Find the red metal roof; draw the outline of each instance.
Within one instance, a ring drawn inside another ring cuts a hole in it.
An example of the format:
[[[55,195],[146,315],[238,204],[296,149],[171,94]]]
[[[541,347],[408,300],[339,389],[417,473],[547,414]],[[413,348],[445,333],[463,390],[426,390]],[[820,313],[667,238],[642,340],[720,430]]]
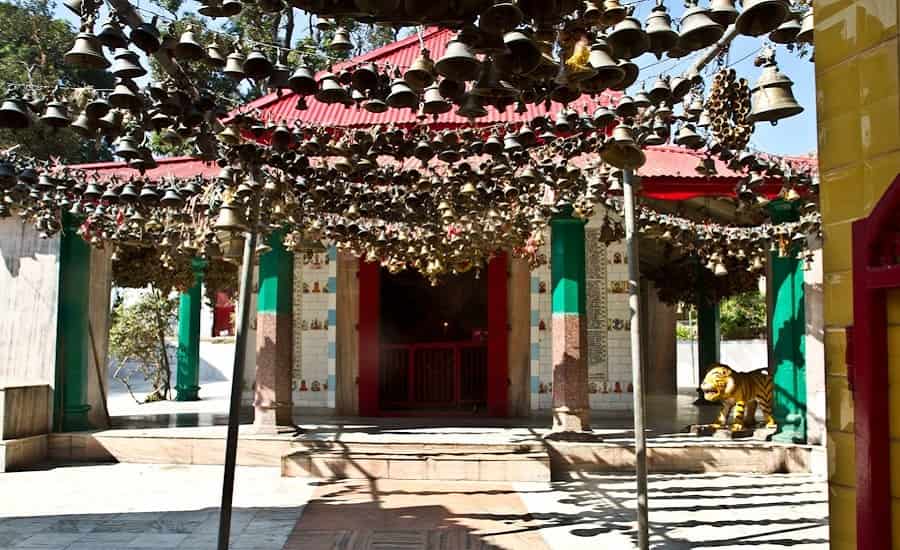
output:
[[[383,124],[406,125],[426,124],[441,126],[460,126],[472,124],[469,119],[456,115],[454,109],[433,119],[430,115],[424,123],[418,119],[416,111],[405,109],[390,109],[383,113],[369,113],[360,107],[321,103],[311,96],[306,98],[308,110],[298,111],[295,107],[299,96],[291,91],[279,96],[273,93],[253,101],[233,111],[232,115],[242,112],[258,110],[262,117],[271,121],[292,123],[296,121],[313,125],[347,127],[357,127]],[[336,65],[332,68],[332,72],[373,61],[378,66],[404,69],[410,66],[420,52],[419,38],[416,34]],[[515,106],[511,106],[503,113],[492,107],[487,107],[488,115],[475,121],[478,126],[503,122],[521,122],[530,120],[538,115],[553,116],[564,107],[558,103],[552,103],[548,110],[543,103],[526,105],[527,112],[520,114],[515,112]],[[423,32],[423,42],[433,60],[438,60],[442,56],[453,34],[451,30],[432,27]],[[608,105],[620,96],[621,92],[606,91],[594,98],[583,96],[569,105],[577,110],[587,109],[590,113],[597,105]]]
[[[207,177],[213,177],[218,174],[220,169],[215,162],[206,161],[192,157],[170,157],[172,158],[157,159],[158,167],[146,171],[145,175],[154,180],[170,177],[183,178],[188,178],[199,175]],[[93,172],[105,178],[115,176],[126,178],[138,175],[138,171],[124,162],[102,162],[96,163],[73,165],[70,168]]]

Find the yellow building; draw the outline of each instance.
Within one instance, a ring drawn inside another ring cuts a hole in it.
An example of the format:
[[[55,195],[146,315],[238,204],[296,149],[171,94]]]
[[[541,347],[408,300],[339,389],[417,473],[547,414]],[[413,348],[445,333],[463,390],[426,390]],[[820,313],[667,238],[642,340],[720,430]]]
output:
[[[875,310],[886,307],[886,315],[876,312],[872,327],[859,318],[862,299],[854,303],[853,257],[860,258],[860,247],[852,247],[853,221],[868,216],[895,179],[900,169],[900,84],[898,28],[899,0],[816,0],[815,5],[816,27],[815,40],[821,203],[824,231],[824,295],[829,444],[831,548],[862,548],[874,550],[891,548],[900,549],[900,289],[886,291],[887,300],[875,304]],[[873,344],[887,324],[884,358]],[[862,399],[872,391],[876,399]],[[852,334],[851,345],[848,351],[848,334]],[[896,209],[892,208],[892,218],[897,219]]]

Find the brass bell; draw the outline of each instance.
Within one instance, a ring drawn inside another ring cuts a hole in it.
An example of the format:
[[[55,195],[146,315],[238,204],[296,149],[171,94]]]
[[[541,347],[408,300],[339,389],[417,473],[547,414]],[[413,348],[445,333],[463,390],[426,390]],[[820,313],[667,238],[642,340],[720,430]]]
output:
[[[581,89],[588,93],[599,93],[618,84],[624,78],[624,71],[617,63],[611,54],[611,50],[607,43],[601,37],[592,44],[588,62],[596,73],[591,77],[581,82]]]
[[[436,84],[432,84],[425,91],[423,106],[423,110],[426,114],[435,115],[442,114],[448,112],[452,107],[451,103],[446,100],[441,94],[439,88]]]
[[[516,74],[526,74],[530,73],[537,68],[541,61],[541,52],[533,40],[522,31],[516,30],[506,33],[503,37],[503,41],[509,53],[496,58],[504,67],[505,71]]]
[[[616,25],[608,35],[606,40],[612,49],[614,55],[621,59],[630,59],[638,57],[647,51],[650,45],[648,36],[644,31],[639,20],[632,16],[628,16]]]
[[[372,98],[365,100],[362,104],[363,109],[368,112],[376,114],[383,113],[387,111],[390,107],[384,101],[379,98]]]
[[[791,12],[779,26],[769,34],[769,39],[776,44],[790,44],[794,43],[801,28],[800,14],[796,12]]]
[[[630,95],[624,95],[620,97],[615,110],[616,115],[623,118],[635,117],[638,113],[638,109]]]
[[[338,103],[343,103],[349,99],[349,95],[346,89],[343,88],[334,73],[326,72],[321,77],[319,81],[319,89],[315,95],[317,100],[327,104]]]
[[[41,122],[55,128],[60,128],[70,125],[71,121],[68,116],[67,107],[64,103],[57,101],[53,101],[48,104],[45,113],[40,117]]]
[[[271,61],[267,58],[265,54],[257,50],[250,53],[242,65],[242,69],[246,78],[256,81],[262,81],[270,76],[273,68]]]
[[[89,101],[85,108],[84,112],[87,117],[93,120],[99,119],[107,115],[111,108],[108,102],[102,98],[94,98]]]
[[[355,68],[351,75],[351,84],[352,88],[362,91],[375,89],[378,85],[379,78],[378,74],[378,70],[374,63],[369,62],[361,65]]]
[[[735,27],[740,34],[751,36],[758,36],[771,32],[784,22],[788,14],[789,9],[786,0],[745,0],[742,4],[743,9],[735,21]]]
[[[428,50],[423,48],[418,56],[412,63],[403,76],[404,80],[412,90],[419,91],[423,90],[434,82],[434,62],[430,59]]]
[[[649,45],[648,49],[660,60],[664,52],[667,52],[675,46],[679,38],[678,33],[673,30],[671,26],[671,18],[661,0],[658,0],[657,4],[652,10],[646,21],[646,33],[649,40]]]
[[[635,106],[639,109],[645,109],[651,107],[652,103],[642,84],[642,88],[634,95],[632,99]]]
[[[480,63],[468,45],[462,42],[456,37],[448,43],[445,53],[435,64],[435,70],[441,75],[451,80],[458,81],[466,81],[473,80],[478,76]]]
[[[226,57],[223,52],[220,45],[216,42],[212,42],[207,46],[205,62],[209,64],[212,67],[218,69],[223,69],[226,64]]]
[[[86,139],[93,139],[97,134],[97,128],[92,119],[82,112],[71,125],[72,130],[74,131],[82,137]]]
[[[616,91],[622,91],[628,88],[637,80],[639,73],[639,67],[631,61],[625,61],[619,60],[618,65],[623,71],[624,76],[619,82],[609,87],[609,89]]]
[[[519,95],[520,91],[504,81],[500,80],[497,65],[487,60],[482,65],[478,80],[469,93],[479,97],[492,99],[513,98]]]
[[[81,17],[82,15],[82,0],[64,0],[63,4],[67,8],[76,16]]]
[[[304,59],[301,59],[300,64],[288,80],[288,85],[293,91],[299,95],[304,96],[312,95],[316,93],[318,89],[318,85],[315,79],[312,71],[306,63]]]
[[[130,38],[132,43],[140,49],[148,54],[152,54],[158,51],[161,46],[161,42],[160,33],[156,26],[159,17],[154,16],[150,23],[145,22],[140,24],[131,31]]]
[[[620,124],[613,129],[611,138],[605,142],[601,152],[602,159],[609,164],[615,167],[623,169],[633,169],[638,168],[646,162],[646,158],[644,154],[637,145],[634,138],[634,130],[630,125],[624,124]]]
[[[415,108],[418,104],[418,96],[403,79],[395,79],[391,84],[391,90],[386,99],[388,106],[395,108]]]
[[[126,136],[117,140],[116,144],[115,155],[121,157],[127,161],[129,161],[139,157],[140,153],[136,146],[134,138]]]
[[[602,24],[602,18],[603,10],[594,0],[586,0],[584,3],[584,7],[581,17],[584,22],[592,26]]]
[[[100,42],[95,35],[86,32],[82,32],[77,35],[73,47],[64,56],[64,62],[68,65],[81,68],[90,69],[104,69],[109,68],[110,64],[103,54]]]
[[[814,40],[814,9],[812,4],[803,16],[801,28],[796,38],[797,42],[813,44]]]
[[[611,125],[615,120],[615,113],[605,106],[599,106],[593,113],[592,117],[594,125],[598,128],[605,128]]]
[[[735,6],[734,0],[711,0],[710,4],[709,13],[710,18],[724,27],[726,27],[735,22],[738,16],[738,11]]]
[[[466,93],[460,107],[457,109],[456,114],[463,117],[470,119],[482,118],[488,115],[487,111],[483,108],[480,98],[470,93]]]
[[[342,26],[337,28],[331,41],[327,46],[328,50],[341,54],[345,54],[351,51],[354,46],[350,40],[349,31],[344,27]]]
[[[135,111],[140,109],[143,104],[141,97],[135,91],[136,85],[130,79],[119,79],[116,84],[108,99],[110,104],[114,107]]]
[[[20,98],[6,98],[0,106],[0,128],[15,129],[23,129],[31,126],[32,120],[24,101]]]
[[[438,85],[441,96],[455,103],[461,103],[466,91],[465,83],[446,78],[442,78]]]
[[[601,17],[601,21],[602,25],[609,27],[613,26],[617,24],[628,16],[626,8],[621,5],[618,0],[604,0],[603,5],[603,14]]]
[[[680,101],[690,92],[692,85],[692,81],[681,76],[673,76],[668,82],[670,88],[673,101]]]
[[[160,205],[164,207],[171,208],[179,208],[184,205],[184,200],[173,187],[169,187],[166,191],[163,196],[160,200]]]
[[[245,74],[243,70],[243,65],[246,57],[239,51],[234,51],[227,56],[225,66],[222,73],[224,74],[233,80],[238,81],[243,80]]]
[[[284,3],[280,0],[259,0],[257,4],[261,12],[265,13],[272,14],[278,13],[284,9]]]
[[[220,209],[215,223],[213,227],[216,232],[240,233],[248,231],[248,227],[245,219],[242,213],[230,202],[225,202]]]
[[[480,29],[490,34],[501,35],[514,29],[522,22],[523,16],[522,12],[515,3],[509,0],[495,0],[488,8],[481,12],[479,19],[479,25]]]
[[[803,112],[803,107],[796,102],[791,89],[793,82],[785,75],[779,71],[774,59],[774,53],[770,52],[764,63],[762,74],[751,91],[753,106],[749,117],[753,122],[768,121],[774,125],[780,120]]]
[[[656,105],[665,101],[667,102],[671,100],[672,94],[668,80],[661,75],[660,75],[655,82],[649,93],[650,100]]]
[[[148,73],[140,64],[138,54],[127,49],[118,49],[115,54],[111,70],[112,74],[118,78],[124,78],[129,79],[140,78]]]
[[[181,36],[179,41],[175,47],[174,53],[177,60],[192,61],[202,60],[206,54],[206,49],[195,40],[193,29],[187,29]]]
[[[694,51],[706,48],[716,43],[724,33],[723,27],[710,18],[708,9],[697,6],[697,0],[689,0],[686,4],[690,6],[685,11],[681,20],[681,31],[678,45],[686,51]]]
[[[692,149],[699,149],[704,145],[705,141],[699,134],[697,134],[692,124],[684,124],[678,132],[675,138],[675,144]]]
[[[291,74],[290,69],[279,60],[276,60],[276,62],[273,66],[269,76],[269,79],[267,83],[267,89],[274,90],[285,89],[289,88],[288,79]]]
[[[104,23],[97,37],[102,45],[112,50],[120,48],[127,48],[128,42],[117,20],[113,19],[107,19]]]

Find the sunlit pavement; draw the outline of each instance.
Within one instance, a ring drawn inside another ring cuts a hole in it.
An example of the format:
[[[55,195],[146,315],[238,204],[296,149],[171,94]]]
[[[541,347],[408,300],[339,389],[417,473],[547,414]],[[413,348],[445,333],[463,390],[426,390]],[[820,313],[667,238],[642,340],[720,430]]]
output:
[[[621,476],[592,476],[554,483],[502,483],[377,480],[327,481],[280,477],[277,469],[242,467],[237,471],[231,548],[270,550],[368,549],[389,550],[502,548],[507,549],[632,548],[635,540],[633,517],[634,480]],[[55,467],[0,475],[0,493],[11,498],[0,499],[0,548],[90,549],[215,548],[222,469],[216,466],[176,466],[117,464]],[[652,548],[768,548],[819,549],[827,547],[827,500],[825,479],[813,476],[783,475],[656,475],[650,481]]]

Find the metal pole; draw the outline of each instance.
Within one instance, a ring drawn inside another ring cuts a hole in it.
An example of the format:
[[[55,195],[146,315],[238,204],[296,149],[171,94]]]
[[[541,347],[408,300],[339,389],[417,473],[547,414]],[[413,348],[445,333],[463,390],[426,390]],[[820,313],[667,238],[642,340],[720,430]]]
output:
[[[243,378],[244,361],[247,344],[247,328],[249,324],[251,284],[253,257],[256,246],[257,235],[256,220],[256,206],[254,206],[250,224],[250,229],[245,240],[239,294],[239,315],[236,328],[236,340],[230,400],[225,462],[218,537],[218,550],[228,550],[229,546],[234,482],[238,439],[241,392],[241,382]]]
[[[735,25],[731,25],[726,30],[722,37],[713,45],[708,48],[700,58],[684,73],[683,78],[690,80],[699,75],[700,70],[704,67],[719,54],[722,50],[726,49],[738,34]]]
[[[637,504],[638,546],[639,550],[649,550],[647,467],[647,456],[645,434],[645,407],[643,373],[641,356],[640,275],[638,241],[635,225],[634,196],[633,181],[634,177],[632,169],[626,169],[623,177],[625,232],[629,285],[629,305],[631,312],[631,358],[633,382],[634,424],[635,453],[637,488]]]

